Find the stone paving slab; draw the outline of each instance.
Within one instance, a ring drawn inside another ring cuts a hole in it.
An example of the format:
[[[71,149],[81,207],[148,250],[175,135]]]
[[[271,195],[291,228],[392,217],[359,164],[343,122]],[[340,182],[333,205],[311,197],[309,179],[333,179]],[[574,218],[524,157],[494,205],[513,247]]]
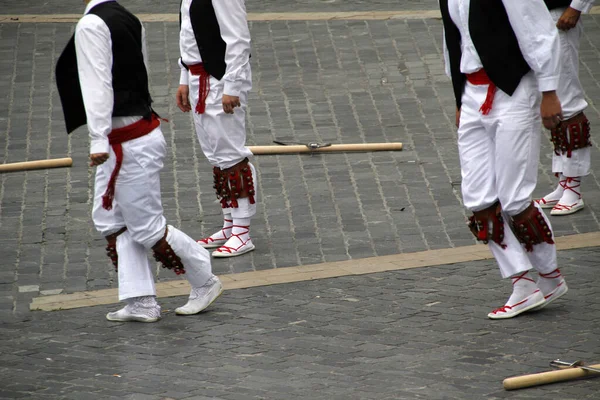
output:
[[[461,399],[530,399],[553,398],[567,400],[597,399],[600,382],[595,378],[509,392],[502,390],[503,378],[548,370],[550,359],[600,361],[600,344],[597,333],[600,328],[600,287],[597,270],[600,248],[559,251],[559,263],[571,289],[567,295],[541,311],[502,321],[490,321],[485,314],[507,298],[511,286],[501,279],[493,261],[478,261],[442,266],[228,291],[205,313],[190,317],[176,317],[171,310],[185,302],[185,297],[161,299],[165,317],[156,324],[112,323],[105,320],[106,306],[48,313],[35,312],[26,316],[6,318],[0,326],[0,399],[145,399],[149,400],[188,399]]]
[[[450,84],[442,69],[440,21],[432,19],[375,21],[294,21],[252,22],[254,88],[248,104],[248,144],[270,144],[273,139],[298,142],[320,141],[338,143],[403,142],[403,152],[260,156],[254,160],[258,169],[261,198],[252,231],[257,251],[231,260],[214,260],[214,270],[219,275],[470,245],[475,241],[463,224],[466,218],[460,199],[460,171],[455,141],[454,102]],[[33,296],[117,287],[116,277],[104,252],[104,241],[93,229],[90,216],[93,171],[87,167],[88,137],[85,128],[66,136],[58,96],[53,80],[53,65],[73,31],[73,24],[0,24],[0,163],[70,156],[75,162],[73,168],[0,175],[0,312],[26,313]],[[147,23],[150,75],[156,110],[171,121],[163,126],[170,150],[161,182],[167,220],[196,237],[210,233],[220,224],[220,211],[214,200],[211,171],[198,146],[189,116],[177,112],[173,99],[178,82],[178,28],[176,23]],[[600,15],[585,16],[586,31],[581,49],[581,76],[590,104],[588,115],[593,126],[600,126],[600,50]],[[556,236],[599,231],[600,185],[596,172],[583,180],[587,209],[575,215],[552,220]],[[555,182],[550,170],[550,142],[544,140],[537,196],[547,193]],[[157,267],[156,277],[160,282],[178,279]],[[599,170],[598,140],[594,142],[592,171]]]

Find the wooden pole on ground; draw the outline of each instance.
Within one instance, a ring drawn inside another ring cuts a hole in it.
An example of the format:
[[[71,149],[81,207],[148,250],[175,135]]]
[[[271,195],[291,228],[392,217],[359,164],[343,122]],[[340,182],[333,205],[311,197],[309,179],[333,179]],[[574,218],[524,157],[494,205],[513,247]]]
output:
[[[369,143],[347,144],[333,144],[329,146],[316,148],[313,149],[305,145],[279,145],[257,146],[248,146],[254,155],[268,155],[277,154],[300,153],[314,153],[337,152],[352,152],[387,151],[395,151],[402,150],[402,143],[397,142],[393,143]]]
[[[30,161],[13,163],[4,164],[0,164],[0,173],[42,169],[55,168],[68,167],[72,166],[72,160],[69,156],[68,158],[64,158],[41,160]]]
[[[581,368],[567,368],[557,370],[539,373],[506,378],[503,382],[503,387],[507,390],[512,390],[541,385],[565,381],[572,380],[584,377],[598,376],[600,373],[596,373],[592,371],[585,370]],[[591,365],[588,367],[593,368],[600,369],[600,364]]]

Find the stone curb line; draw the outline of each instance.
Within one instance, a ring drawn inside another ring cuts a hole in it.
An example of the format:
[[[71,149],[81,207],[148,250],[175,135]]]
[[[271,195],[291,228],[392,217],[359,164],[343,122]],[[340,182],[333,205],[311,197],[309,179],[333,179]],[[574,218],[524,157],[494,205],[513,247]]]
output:
[[[433,266],[440,266],[473,261],[492,259],[493,258],[486,245],[477,245],[384,256],[311,265],[238,273],[219,276],[226,290],[308,281],[313,280],[400,270]],[[35,297],[30,305],[30,310],[53,311],[117,303],[118,291],[117,288],[58,295]],[[593,232],[559,237],[555,239],[558,250],[566,250],[600,246],[600,232]],[[190,289],[188,282],[184,280],[156,283],[157,297],[188,296]]]

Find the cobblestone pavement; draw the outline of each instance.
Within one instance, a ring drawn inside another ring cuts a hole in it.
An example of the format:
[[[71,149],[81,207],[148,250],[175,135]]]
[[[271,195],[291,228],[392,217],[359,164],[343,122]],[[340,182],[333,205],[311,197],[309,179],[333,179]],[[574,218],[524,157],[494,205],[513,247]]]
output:
[[[438,5],[437,0],[309,0],[246,0],[247,12],[319,12],[346,11],[415,10],[437,9]],[[83,0],[63,0],[59,2],[50,0],[42,1],[22,1],[0,0],[0,14],[55,14],[60,13],[77,14],[82,7]],[[181,0],[123,0],[119,2],[135,13],[176,13]]]
[[[214,269],[218,274],[285,267],[473,244],[474,239],[464,225],[465,216],[459,195],[460,175],[453,123],[454,103],[440,54],[441,22],[433,19],[374,21],[252,22],[254,87],[249,102],[248,124],[249,144],[270,144],[273,139],[301,142],[314,141],[344,143],[401,141],[406,146],[402,152],[344,154],[256,156],[262,198],[252,229],[256,252],[230,260],[214,260]],[[67,137],[53,77],[53,65],[74,28],[70,23],[0,23],[0,163],[71,156],[75,162],[73,168],[0,175],[0,310],[25,313],[32,296],[114,287],[117,279],[104,252],[105,241],[92,228],[90,215],[93,171],[87,167],[88,135],[84,128]],[[172,122],[163,125],[170,151],[162,177],[163,200],[168,221],[196,237],[211,233],[221,222],[220,212],[213,195],[211,169],[199,149],[188,115],[176,112],[173,98],[178,82],[177,23],[147,23],[152,89],[156,110]],[[582,41],[581,76],[591,105],[587,112],[593,126],[600,126],[598,102],[600,95],[600,15],[585,16],[586,33]],[[584,211],[568,217],[553,219],[556,235],[599,231],[600,185],[596,172],[582,182],[587,206]],[[550,170],[550,142],[545,140],[537,194],[543,195],[555,182]],[[593,171],[599,171],[598,140],[593,151]],[[158,280],[177,278],[157,268]]]
[[[105,320],[103,314],[112,308],[106,306],[48,313],[35,312],[23,318],[13,318],[0,325],[0,399],[136,399],[153,400],[184,399],[431,399],[597,399],[600,381],[588,379],[508,392],[502,389],[502,380],[506,377],[549,370],[550,359],[600,361],[599,319],[600,291],[597,271],[600,247],[559,252],[559,262],[571,288],[568,294],[543,310],[502,321],[490,321],[485,314],[505,300],[510,284],[501,280],[493,261],[468,263],[248,289],[227,291],[206,313],[190,317],[177,317],[171,311],[185,300],[181,298],[161,299],[165,318],[156,324],[112,323]]]
[[[70,156],[75,160],[73,168],[0,175],[0,377],[0,398],[80,399],[289,398],[377,399],[592,398],[598,394],[598,380],[580,381],[517,392],[503,392],[500,381],[507,376],[545,370],[550,359],[600,361],[598,337],[598,248],[559,252],[561,264],[572,288],[566,299],[538,313],[508,321],[490,322],[484,315],[505,300],[509,289],[491,261],[436,267],[226,292],[208,314],[179,319],[169,312],[159,324],[110,324],[103,319],[106,307],[47,313],[27,311],[32,296],[116,287],[116,277],[103,250],[105,242],[92,228],[90,213],[93,171],[87,167],[88,137],[83,129],[67,137],[52,72],[57,58],[72,33],[73,24],[6,24],[0,24],[0,163]],[[214,260],[215,273],[222,274],[343,260],[474,244],[460,200],[460,176],[453,124],[454,103],[440,54],[441,22],[435,19],[397,20],[382,21],[252,22],[254,88],[250,100],[248,119],[249,144],[270,144],[272,140],[343,143],[401,141],[406,148],[401,152],[256,157],[262,198],[252,229],[256,252],[232,260]],[[167,219],[195,237],[211,233],[221,220],[211,187],[211,169],[201,153],[188,116],[175,112],[173,97],[178,81],[177,23],[147,23],[152,87],[156,110],[171,121],[163,127],[170,151],[163,177],[163,197]],[[326,1],[304,0],[274,2],[250,0],[248,12],[348,11],[436,9],[436,1]],[[586,32],[582,41],[581,76],[590,105],[587,113],[594,129],[600,125],[600,15],[584,16]],[[600,230],[600,180],[595,172],[583,181],[587,207],[582,213],[552,220],[557,236]],[[81,13],[81,1],[0,1],[1,14]],[[178,1],[122,1],[134,12],[174,13]],[[544,141],[537,196],[552,188],[549,142]],[[183,298],[164,299],[163,309],[174,309]],[[598,139],[593,150],[593,171],[599,171]],[[177,279],[157,268],[157,280]]]

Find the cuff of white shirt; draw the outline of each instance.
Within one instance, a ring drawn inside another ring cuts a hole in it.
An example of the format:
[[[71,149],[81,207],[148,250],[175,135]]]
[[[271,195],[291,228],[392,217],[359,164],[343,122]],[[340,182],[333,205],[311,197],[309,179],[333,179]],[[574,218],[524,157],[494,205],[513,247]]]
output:
[[[559,81],[559,77],[557,76],[549,76],[545,77],[538,77],[538,81],[539,91],[541,92],[552,91],[557,90]]]
[[[187,69],[183,68],[181,69],[180,78],[180,82],[179,80],[180,85],[189,85],[189,74]]]
[[[239,97],[241,89],[242,83],[241,81],[231,81],[225,80],[224,85],[224,94],[231,96]]]
[[[109,153],[109,149],[110,147],[108,139],[92,139],[91,142],[91,147],[90,154],[105,153]]]
[[[583,13],[589,13],[592,7],[593,3],[592,1],[587,0],[572,0],[570,6],[570,7],[579,11]]]

